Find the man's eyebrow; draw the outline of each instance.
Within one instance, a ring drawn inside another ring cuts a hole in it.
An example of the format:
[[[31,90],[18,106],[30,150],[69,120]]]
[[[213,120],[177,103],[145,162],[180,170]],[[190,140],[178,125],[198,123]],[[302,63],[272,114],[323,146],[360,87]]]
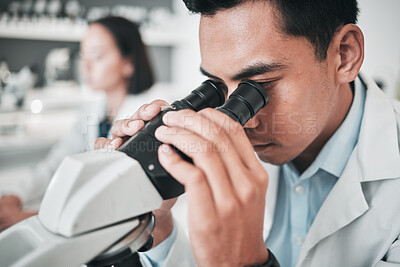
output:
[[[204,75],[210,78],[216,79],[217,80],[221,80],[222,82],[222,79],[216,76],[211,74],[205,70],[200,66],[200,72]]]
[[[272,72],[280,70],[287,68],[287,65],[282,64],[278,63],[273,63],[269,64],[263,63],[258,63],[251,65],[247,66],[237,74],[232,77],[232,80],[236,81],[239,80],[243,80],[243,79],[258,75]]]
[[[247,78],[258,75],[272,72],[280,70],[287,68],[287,65],[282,64],[278,63],[273,63],[269,64],[263,63],[258,63],[251,65],[247,66],[242,70],[238,73],[233,76],[232,79],[233,81],[242,80],[246,78]],[[205,70],[200,66],[200,72],[204,75],[210,78],[212,78],[218,80],[222,80],[222,79],[212,74],[211,74]]]

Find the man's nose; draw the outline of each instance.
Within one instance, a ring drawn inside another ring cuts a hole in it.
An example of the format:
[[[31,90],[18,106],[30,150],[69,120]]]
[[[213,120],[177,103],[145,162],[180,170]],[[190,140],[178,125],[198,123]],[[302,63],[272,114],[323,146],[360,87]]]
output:
[[[256,116],[249,120],[244,126],[244,128],[257,128],[259,124],[259,120],[257,116],[256,114]]]

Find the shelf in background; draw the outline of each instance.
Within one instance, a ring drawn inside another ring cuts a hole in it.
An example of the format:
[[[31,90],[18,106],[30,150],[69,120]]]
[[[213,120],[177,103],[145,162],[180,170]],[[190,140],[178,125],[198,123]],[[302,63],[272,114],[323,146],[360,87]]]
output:
[[[52,41],[75,42],[80,42],[86,31],[88,25],[58,25],[54,24],[44,25],[29,25],[31,24],[22,25],[16,24],[6,24],[0,25],[0,38],[18,39],[35,40]],[[183,45],[189,41],[190,41],[183,32],[169,30],[155,29],[145,28],[147,29],[140,29],[145,43],[150,46],[176,46]]]

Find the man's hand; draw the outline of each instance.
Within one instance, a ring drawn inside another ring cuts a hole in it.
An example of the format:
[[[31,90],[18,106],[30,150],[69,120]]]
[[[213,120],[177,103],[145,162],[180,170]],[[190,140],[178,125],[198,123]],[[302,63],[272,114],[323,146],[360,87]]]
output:
[[[21,210],[21,202],[19,198],[17,196],[9,195],[10,196],[5,196],[1,198],[0,199],[0,232],[13,225],[19,222],[32,216],[37,214],[37,212],[25,212]]]
[[[185,110],[167,113],[163,118],[165,125],[157,129],[156,136],[161,142],[173,145],[193,159],[193,164],[183,160],[169,145],[162,145],[159,150],[159,160],[163,167],[175,178],[185,186],[188,200],[188,209],[189,231],[192,248],[197,262],[199,266],[243,266],[255,264],[261,264],[267,261],[269,256],[263,238],[263,223],[266,191],[268,184],[268,175],[257,159],[241,125],[235,122],[222,113],[212,109],[206,109],[196,113],[190,110]]]
[[[111,140],[104,138],[98,138],[95,143],[95,149],[100,149],[108,147],[112,149],[117,149],[123,144],[123,137],[135,135],[145,125],[145,121],[148,121],[155,117],[161,110],[170,106],[167,102],[160,100],[156,100],[148,104],[143,105],[139,109],[130,119],[120,120],[115,122],[111,130],[112,136]],[[171,210],[177,199],[164,200],[162,205],[158,210],[152,211],[155,217],[156,225],[153,233],[154,241],[154,246],[158,245],[162,241],[167,238],[172,231],[173,227],[173,220]]]

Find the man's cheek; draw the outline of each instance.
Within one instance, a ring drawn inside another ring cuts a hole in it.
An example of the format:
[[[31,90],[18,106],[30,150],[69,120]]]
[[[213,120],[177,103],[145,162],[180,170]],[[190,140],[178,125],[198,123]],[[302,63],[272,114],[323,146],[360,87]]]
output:
[[[254,134],[261,136],[262,135],[283,135],[287,134],[288,120],[288,116],[286,113],[280,112],[271,112],[271,113],[264,117],[261,121],[260,125],[255,129],[254,130]]]
[[[303,131],[303,126],[301,122],[301,114],[297,112],[293,113],[288,116],[288,133],[292,135],[298,135],[302,133]]]

